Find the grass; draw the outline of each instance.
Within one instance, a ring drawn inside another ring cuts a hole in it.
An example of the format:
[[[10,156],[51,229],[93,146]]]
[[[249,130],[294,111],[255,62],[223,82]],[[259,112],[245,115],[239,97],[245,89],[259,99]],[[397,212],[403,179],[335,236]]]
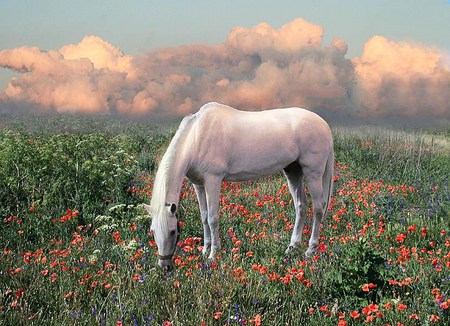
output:
[[[57,194],[48,192],[40,180],[51,175],[44,174],[39,178],[14,179],[16,185],[21,179],[23,196],[17,197],[14,205],[1,207],[0,270],[0,324],[151,325],[314,325],[405,324],[449,324],[450,286],[450,197],[447,178],[450,174],[449,145],[449,131],[403,131],[373,128],[334,128],[336,158],[334,194],[329,213],[323,224],[319,254],[308,260],[303,259],[310,228],[306,227],[303,246],[298,253],[288,256],[284,254],[291,234],[293,209],[284,179],[279,175],[251,182],[223,184],[220,227],[223,249],[214,262],[201,256],[203,234],[194,192],[188,183],[184,184],[181,196],[182,235],[175,257],[175,271],[165,276],[156,266],[156,247],[149,233],[149,218],[137,203],[149,200],[155,163],[167,144],[168,137],[159,130],[146,136],[146,123],[127,122],[111,129],[105,120],[103,127],[93,128],[85,140],[90,157],[97,156],[99,160],[111,160],[114,155],[105,150],[108,141],[114,139],[114,151],[122,150],[134,158],[113,161],[133,172],[120,180],[125,185],[115,187],[116,192],[99,192],[86,194],[95,208],[73,206],[36,204],[40,199]],[[0,136],[4,148],[13,141],[27,149],[31,138],[44,144],[46,139],[64,142],[71,150],[79,141],[75,118],[70,118],[74,130],[28,130],[25,122],[4,126]],[[15,161],[25,167],[29,158],[25,149]],[[110,165],[99,165],[89,173],[97,174],[110,171]],[[29,171],[20,178],[39,171],[40,160],[36,159]],[[3,150],[0,162],[12,162]]]

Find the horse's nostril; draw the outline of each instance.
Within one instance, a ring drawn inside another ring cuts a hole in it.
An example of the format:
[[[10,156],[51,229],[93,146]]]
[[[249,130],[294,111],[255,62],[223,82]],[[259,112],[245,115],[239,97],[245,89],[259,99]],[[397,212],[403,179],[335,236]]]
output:
[[[173,268],[172,264],[168,264],[170,265],[165,265],[163,268],[164,272],[170,272],[174,269]]]

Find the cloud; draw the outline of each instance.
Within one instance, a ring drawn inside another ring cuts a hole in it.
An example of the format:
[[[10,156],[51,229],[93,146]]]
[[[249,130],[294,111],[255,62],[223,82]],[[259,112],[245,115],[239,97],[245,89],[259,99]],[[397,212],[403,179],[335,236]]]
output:
[[[47,52],[34,47],[23,47],[11,50],[0,51],[0,66],[23,73],[22,77],[12,79],[4,92],[3,97],[7,101],[21,102],[25,105],[29,104],[42,110],[52,109],[57,111],[110,112],[109,98],[114,98],[121,87],[127,84],[128,75],[133,73],[130,57],[125,56],[111,45],[97,37],[86,37],[76,46],[70,45],[63,48],[59,51],[52,50]]]
[[[96,36],[86,36],[80,43],[67,45],[58,50],[44,51],[33,46],[0,51],[0,66],[22,73],[20,77],[12,79],[0,97],[0,109],[7,107],[24,107],[34,110],[72,111],[94,113],[116,113],[126,115],[183,115],[195,111],[205,102],[217,101],[248,110],[275,107],[297,106],[367,116],[409,116],[420,115],[449,116],[449,60],[439,50],[409,43],[393,42],[377,35],[368,41],[360,58],[347,59],[347,42],[336,37],[328,44],[323,44],[323,27],[298,18],[277,29],[265,23],[249,28],[237,27],[232,29],[224,43],[217,45],[190,45],[161,49],[140,55],[129,56],[113,45]]]
[[[365,114],[380,116],[395,115],[404,116],[425,115],[450,117],[450,72],[449,67],[445,62],[445,55],[438,50],[411,43],[391,41],[381,36],[375,36],[366,43],[362,56],[353,60],[358,81],[359,99],[361,103],[360,111]]]
[[[323,28],[319,25],[311,23],[300,18],[282,26],[279,30],[274,29],[269,25],[265,23],[260,24],[251,29],[248,29],[240,27],[232,29],[227,40],[227,44],[241,52],[247,54],[259,54],[275,52],[286,53],[296,53],[305,48],[314,47],[321,47],[323,36]]]

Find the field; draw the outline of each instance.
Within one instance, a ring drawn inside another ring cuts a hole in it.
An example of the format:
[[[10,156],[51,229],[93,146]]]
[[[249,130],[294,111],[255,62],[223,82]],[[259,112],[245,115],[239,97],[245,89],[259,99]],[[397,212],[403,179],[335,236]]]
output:
[[[222,183],[220,231],[223,249],[213,262],[201,256],[203,233],[194,191],[186,181],[181,192],[181,237],[175,257],[175,271],[166,275],[156,267],[156,247],[149,231],[150,219],[139,204],[151,199],[152,179],[159,161],[177,124],[165,123],[158,127],[149,122],[55,115],[17,118],[2,117],[0,124],[0,325],[358,325],[362,324],[385,325],[448,325],[450,321],[450,207],[449,179],[450,173],[450,130],[395,130],[371,127],[349,128],[333,127],[336,155],[334,192],[327,217],[321,230],[319,253],[306,261],[304,254],[310,226],[305,229],[304,244],[299,252],[289,256],[283,254],[290,240],[294,211],[284,178],[280,175],[247,183]]]

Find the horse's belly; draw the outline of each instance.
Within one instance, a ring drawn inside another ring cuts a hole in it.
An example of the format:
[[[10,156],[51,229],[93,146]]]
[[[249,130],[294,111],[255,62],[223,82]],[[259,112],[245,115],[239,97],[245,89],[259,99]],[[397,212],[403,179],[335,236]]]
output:
[[[228,170],[225,175],[224,180],[231,181],[242,181],[251,180],[271,175],[280,171],[294,161],[295,157],[286,156],[288,157],[280,158],[274,161],[272,157],[267,157],[259,159],[257,158],[243,158],[236,162],[230,163]]]
[[[226,175],[223,180],[226,181],[230,181],[234,182],[241,181],[245,181],[252,180],[268,176],[273,174],[281,170],[281,169],[278,170],[272,171],[261,171],[260,173],[253,171],[242,171],[237,173],[229,174]]]

